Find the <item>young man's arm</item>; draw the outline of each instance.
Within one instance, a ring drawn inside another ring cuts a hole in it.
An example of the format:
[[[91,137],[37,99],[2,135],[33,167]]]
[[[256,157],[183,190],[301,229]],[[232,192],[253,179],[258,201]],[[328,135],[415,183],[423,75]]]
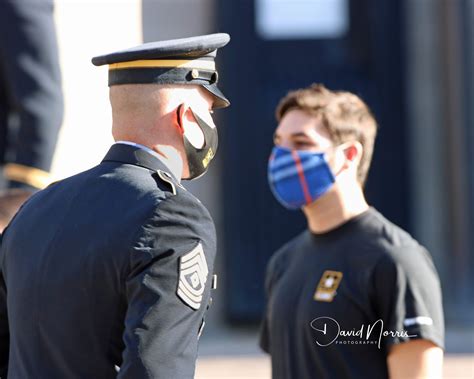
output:
[[[265,281],[265,295],[266,301],[264,314],[260,325],[259,344],[261,349],[266,353],[271,354],[270,316],[270,308],[269,303],[273,288],[281,276],[284,268],[287,257],[285,253],[288,249],[288,243],[274,253],[268,263],[266,268]]]
[[[421,339],[391,346],[387,360],[390,379],[420,379],[424,378],[435,379],[442,379],[443,357],[443,350],[432,342],[427,340]]]
[[[387,353],[387,364],[391,379],[412,378],[442,378],[442,373],[444,338],[444,324],[440,283],[435,268],[427,251],[419,246],[395,248],[383,257],[376,266],[375,282],[377,297],[377,309],[379,316],[384,322],[384,329],[395,333],[384,338],[384,347]]]
[[[272,284],[274,275],[273,273],[275,264],[275,254],[267,265],[266,269],[265,282],[265,294],[266,302],[265,309],[262,320],[260,325],[259,342],[260,348],[266,353],[270,354],[270,342],[269,321],[269,314],[268,303],[273,283]]]

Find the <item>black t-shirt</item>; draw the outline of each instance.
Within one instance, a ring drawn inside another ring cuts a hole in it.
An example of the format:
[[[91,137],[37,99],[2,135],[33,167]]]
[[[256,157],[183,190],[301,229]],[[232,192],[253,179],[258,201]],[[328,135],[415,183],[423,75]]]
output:
[[[428,252],[409,235],[386,219],[376,209],[370,209],[327,233],[317,234],[305,231],[277,251],[269,262],[266,278],[267,308],[261,331],[260,342],[262,349],[272,355],[272,378],[296,379],[317,378],[389,378],[386,360],[389,346],[417,338],[428,339],[444,349],[444,325],[440,285],[437,273]]]

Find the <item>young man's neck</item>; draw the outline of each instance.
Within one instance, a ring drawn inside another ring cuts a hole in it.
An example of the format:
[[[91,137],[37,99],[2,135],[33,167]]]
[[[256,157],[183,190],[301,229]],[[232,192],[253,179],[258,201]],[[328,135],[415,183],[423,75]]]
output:
[[[315,202],[303,208],[308,223],[308,227],[311,232],[318,234],[327,232],[343,224],[354,217],[358,216],[369,208],[361,188],[359,186],[350,188],[350,190],[344,190],[336,184],[333,188]]]

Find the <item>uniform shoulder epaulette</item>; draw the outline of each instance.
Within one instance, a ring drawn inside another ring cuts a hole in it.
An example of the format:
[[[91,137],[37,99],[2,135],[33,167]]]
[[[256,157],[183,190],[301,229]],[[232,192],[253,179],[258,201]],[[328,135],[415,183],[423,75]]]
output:
[[[49,184],[48,184],[46,188],[49,188],[56,184],[57,184],[63,180],[61,179],[54,181]]]
[[[177,195],[177,187],[184,189],[184,187],[172,177],[172,175],[165,171],[159,170],[157,170],[157,174],[161,180],[165,182],[170,188],[173,195]]]

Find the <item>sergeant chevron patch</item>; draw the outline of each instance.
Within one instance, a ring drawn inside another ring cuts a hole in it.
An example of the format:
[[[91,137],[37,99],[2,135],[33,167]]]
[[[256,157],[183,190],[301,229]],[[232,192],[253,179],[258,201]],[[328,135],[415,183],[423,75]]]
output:
[[[195,248],[181,257],[180,256],[179,269],[179,281],[177,290],[177,294],[181,299],[181,300],[192,308],[196,310],[200,308],[203,295],[208,274],[208,266],[202,245],[200,242]]]

